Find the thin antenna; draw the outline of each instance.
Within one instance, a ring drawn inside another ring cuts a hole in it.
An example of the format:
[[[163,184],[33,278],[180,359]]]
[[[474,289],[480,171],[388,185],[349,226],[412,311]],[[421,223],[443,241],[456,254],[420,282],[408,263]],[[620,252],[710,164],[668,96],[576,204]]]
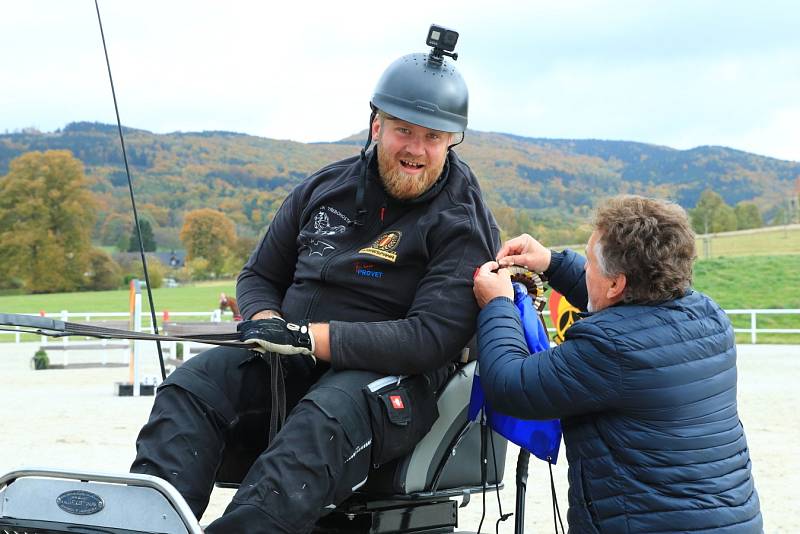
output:
[[[153,331],[155,335],[159,334],[148,271],[142,237],[135,200],[132,182],[126,151],[121,123],[111,69],[98,2],[98,0],[95,0],[96,9],[111,88],[123,157],[127,178],[136,231],[138,238],[141,259],[145,280],[150,308]],[[159,358],[160,368],[162,380],[166,380],[166,373],[164,359],[160,341],[156,339],[157,350]]]

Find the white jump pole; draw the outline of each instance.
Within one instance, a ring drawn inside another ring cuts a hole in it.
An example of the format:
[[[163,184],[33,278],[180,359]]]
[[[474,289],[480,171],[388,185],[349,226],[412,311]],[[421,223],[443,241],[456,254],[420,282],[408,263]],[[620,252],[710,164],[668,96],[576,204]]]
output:
[[[132,385],[132,392],[133,396],[140,396],[140,385],[141,345],[142,341],[134,340],[131,346],[129,368],[129,381]],[[131,309],[132,329],[137,332],[142,332],[141,307],[141,282],[134,278],[131,282]]]

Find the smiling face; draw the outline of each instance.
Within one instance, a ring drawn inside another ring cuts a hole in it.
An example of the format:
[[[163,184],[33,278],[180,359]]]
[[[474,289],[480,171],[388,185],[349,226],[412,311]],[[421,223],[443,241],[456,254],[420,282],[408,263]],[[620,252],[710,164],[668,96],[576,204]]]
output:
[[[433,185],[441,174],[451,140],[452,134],[426,128],[393,118],[379,117],[373,121],[372,133],[377,142],[379,172],[387,193],[393,197],[402,200],[412,199],[421,195]]]

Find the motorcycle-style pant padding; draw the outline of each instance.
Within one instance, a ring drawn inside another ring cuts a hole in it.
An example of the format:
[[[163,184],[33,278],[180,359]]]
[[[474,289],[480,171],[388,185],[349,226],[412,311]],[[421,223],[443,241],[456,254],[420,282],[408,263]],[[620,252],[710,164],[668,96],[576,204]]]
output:
[[[242,483],[222,517],[209,524],[205,530],[207,534],[308,533],[318,519],[333,509],[365,482],[371,465],[373,430],[364,387],[383,376],[369,371],[334,371],[319,362],[313,369],[288,357],[283,359],[288,413],[285,423],[272,443],[267,444],[270,414],[269,367],[260,355],[245,349],[216,347],[190,359],[170,375],[158,390],[150,417],[137,438],[137,455],[130,471],[158,476],[170,482],[183,496],[199,519],[205,510],[216,479],[232,475]],[[427,381],[434,390],[439,380]]]

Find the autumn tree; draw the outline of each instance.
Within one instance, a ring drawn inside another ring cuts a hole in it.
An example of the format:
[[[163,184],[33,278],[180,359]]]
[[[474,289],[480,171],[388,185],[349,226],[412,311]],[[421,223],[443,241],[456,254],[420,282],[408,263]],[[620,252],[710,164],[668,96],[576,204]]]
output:
[[[238,238],[230,248],[228,259],[224,267],[225,273],[236,274],[240,271],[249,258],[258,243],[258,238],[243,236]]]
[[[226,259],[236,242],[235,225],[224,213],[211,209],[205,208],[191,211],[187,214],[180,234],[180,238],[187,252],[187,260],[191,261],[201,258],[208,262],[208,272],[216,276],[222,273]]]
[[[737,229],[744,229],[759,228],[763,226],[763,219],[758,207],[754,202],[747,201],[743,201],[736,204],[734,210],[737,223]]]
[[[17,280],[23,289],[39,293],[77,290],[85,285],[85,273],[90,269],[91,236],[94,220],[94,202],[84,175],[82,163],[68,151],[37,152],[24,154],[10,162],[8,174],[0,179],[0,275],[0,280]]]
[[[107,246],[114,246],[123,251],[127,249],[129,230],[132,218],[130,213],[121,214],[117,213],[110,213],[105,217],[99,230],[99,240],[102,245]]]
[[[701,195],[696,207],[690,210],[691,223],[695,231],[700,234],[715,233],[736,230],[737,226],[736,217],[734,209],[729,206],[719,194],[707,188]]]

